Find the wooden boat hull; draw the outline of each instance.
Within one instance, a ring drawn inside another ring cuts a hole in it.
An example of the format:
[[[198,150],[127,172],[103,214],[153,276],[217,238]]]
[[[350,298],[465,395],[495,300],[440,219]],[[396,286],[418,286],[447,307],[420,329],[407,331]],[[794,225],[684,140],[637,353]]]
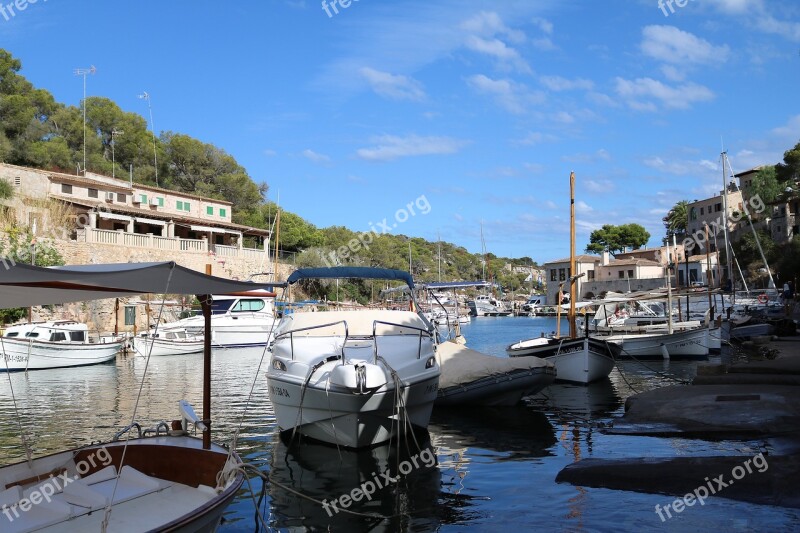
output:
[[[105,514],[103,499],[114,501],[109,518],[108,531],[123,532],[158,531],[183,532],[214,532],[219,525],[223,512],[243,483],[244,475],[234,471],[219,492],[215,491],[217,472],[239,462],[238,456],[215,444],[210,450],[203,450],[201,441],[190,436],[135,439],[128,441],[127,451],[123,441],[100,444],[59,453],[33,460],[32,466],[24,462],[0,468],[0,489],[22,482],[30,504],[35,501],[35,493],[51,495],[36,504],[23,506],[22,502],[6,508],[0,515],[0,529],[5,533],[33,531],[83,532],[100,530]],[[126,467],[134,470],[120,469],[123,453]],[[60,472],[55,478],[46,477],[54,471]],[[117,482],[116,472],[123,472]],[[65,478],[75,479],[66,483]]]
[[[671,334],[665,333],[636,334],[628,335],[614,335],[602,338],[608,342],[617,344],[621,346],[620,359],[630,358],[643,359],[664,359],[664,348],[671,359],[702,359],[707,357],[709,353],[708,329],[703,327],[694,330],[676,331]]]
[[[20,371],[83,366],[103,363],[113,360],[122,347],[123,341],[107,343],[81,344],[14,339],[3,337],[0,343],[0,372],[7,371]]]
[[[196,353],[200,353],[203,351],[204,343],[203,339],[195,340],[190,340],[182,339],[178,340],[162,339],[157,339],[141,337],[134,337],[131,341],[132,347],[139,355],[146,356],[169,356]]]
[[[540,344],[526,345],[525,342],[510,346],[505,350],[510,357],[516,357],[533,355],[555,363],[557,373],[556,380],[560,381],[583,384],[587,384],[607,377],[614,368],[615,362],[613,354],[608,346],[604,343],[591,338],[563,339],[562,340],[548,339]]]

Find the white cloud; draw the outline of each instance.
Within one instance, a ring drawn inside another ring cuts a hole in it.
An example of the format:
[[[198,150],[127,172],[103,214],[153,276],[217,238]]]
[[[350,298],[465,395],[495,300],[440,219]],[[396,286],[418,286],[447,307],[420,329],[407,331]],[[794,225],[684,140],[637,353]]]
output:
[[[560,76],[541,76],[540,81],[545,87],[553,91],[585,90],[591,90],[594,88],[594,84],[591,80],[579,78],[572,80],[567,79]]]
[[[368,148],[358,149],[356,153],[362,159],[373,161],[388,161],[404,157],[427,155],[433,155],[452,154],[457,152],[469,142],[467,141],[446,137],[429,136],[425,137],[413,135],[403,137],[384,135],[372,140],[378,145]]]
[[[330,163],[331,160],[329,156],[319,153],[315,152],[311,149],[307,149],[302,152],[303,157],[304,157],[311,161],[315,163],[321,164],[325,164]]]
[[[588,180],[582,181],[582,185],[590,192],[595,193],[607,193],[612,191],[616,188],[613,182],[609,180],[593,180]]]
[[[394,75],[390,73],[380,71],[367,67],[362,67],[359,72],[377,94],[395,100],[405,100],[420,101],[424,100],[426,96],[421,84],[412,78],[401,75]]]
[[[642,31],[643,39],[640,46],[643,53],[647,56],[666,63],[683,65],[688,64],[710,64],[726,62],[731,51],[727,45],[715,46],[703,39],[673,26],[661,25],[646,26]]]
[[[639,78],[634,81],[616,77],[616,93],[625,100],[632,109],[638,110],[651,111],[655,110],[655,103],[641,100],[655,100],[661,103],[665,108],[680,109],[689,109],[693,103],[713,100],[715,96],[713,92],[705,86],[690,82],[675,86],[671,86],[650,78]]]
[[[265,149],[263,152],[264,155],[268,157],[273,157],[277,155],[277,153],[275,150],[269,149]]]
[[[519,71],[527,73],[531,72],[530,66],[524,61],[517,50],[508,46],[502,41],[496,38],[486,39],[471,34],[465,41],[465,46],[473,51],[491,56],[499,60],[502,64],[511,65]]]
[[[541,103],[544,101],[544,95],[536,92],[530,92],[525,85],[519,84],[508,79],[493,79],[481,74],[477,74],[466,79],[468,85],[478,92],[484,94],[488,94],[494,97],[498,104],[510,112],[516,114],[521,114],[525,112],[530,105]]]
[[[553,32],[553,24],[546,19],[540,17],[536,17],[531,20],[544,34],[551,35]]]
[[[593,208],[585,202],[580,200],[575,202],[575,209],[577,213],[585,213],[592,212]]]
[[[481,12],[473,17],[465,21],[461,24],[461,28],[471,33],[485,36],[504,35],[512,42],[517,43],[521,43],[525,41],[526,37],[524,32],[507,27],[503,22],[499,14],[495,12]]]
[[[783,139],[788,143],[795,144],[799,138],[800,140],[800,115],[795,115],[789,119],[785,125],[775,128],[771,132],[772,134]]]
[[[544,37],[533,39],[532,43],[534,47],[540,50],[545,51],[549,51],[556,50],[558,47],[554,44],[550,38]]]
[[[532,131],[527,134],[524,138],[517,140],[513,141],[513,144],[520,145],[528,145],[526,146],[534,145],[546,142],[553,142],[559,140],[555,135],[543,133],[538,131],[534,132]]]

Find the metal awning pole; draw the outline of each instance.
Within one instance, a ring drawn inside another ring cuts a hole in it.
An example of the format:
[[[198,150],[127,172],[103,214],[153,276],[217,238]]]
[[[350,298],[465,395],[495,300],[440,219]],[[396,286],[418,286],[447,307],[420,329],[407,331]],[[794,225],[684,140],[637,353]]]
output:
[[[203,448],[207,450],[211,448],[211,295],[201,295],[197,297],[200,301],[204,319],[203,374],[203,422],[207,429],[203,433]]]

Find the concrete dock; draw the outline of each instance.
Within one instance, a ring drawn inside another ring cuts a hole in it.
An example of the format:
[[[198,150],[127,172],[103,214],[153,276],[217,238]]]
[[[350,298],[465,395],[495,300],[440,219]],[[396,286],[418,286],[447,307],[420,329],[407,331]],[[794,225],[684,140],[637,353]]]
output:
[[[674,495],[680,498],[696,492],[701,487],[717,488],[715,479],[721,481],[715,496],[756,503],[800,508],[800,427],[800,336],[759,339],[742,346],[748,361],[728,365],[699,363],[697,375],[691,385],[670,386],[634,395],[627,399],[624,416],[614,422],[608,433],[618,434],[710,439],[763,439],[766,449],[771,449],[774,455],[759,454],[763,468],[753,470],[754,456],[735,456],[607,459],[587,459],[568,466],[559,473],[556,480],[574,485]],[[736,473],[742,473],[749,462],[747,474],[735,478]]]

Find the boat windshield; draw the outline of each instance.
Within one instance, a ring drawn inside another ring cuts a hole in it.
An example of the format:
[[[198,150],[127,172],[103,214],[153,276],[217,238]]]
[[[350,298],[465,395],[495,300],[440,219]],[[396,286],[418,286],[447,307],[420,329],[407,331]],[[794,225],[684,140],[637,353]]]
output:
[[[228,312],[234,313],[241,312],[256,312],[264,310],[266,304],[264,300],[259,298],[249,299],[243,298],[237,300],[233,299],[219,300],[212,301],[212,314],[224,314]]]

